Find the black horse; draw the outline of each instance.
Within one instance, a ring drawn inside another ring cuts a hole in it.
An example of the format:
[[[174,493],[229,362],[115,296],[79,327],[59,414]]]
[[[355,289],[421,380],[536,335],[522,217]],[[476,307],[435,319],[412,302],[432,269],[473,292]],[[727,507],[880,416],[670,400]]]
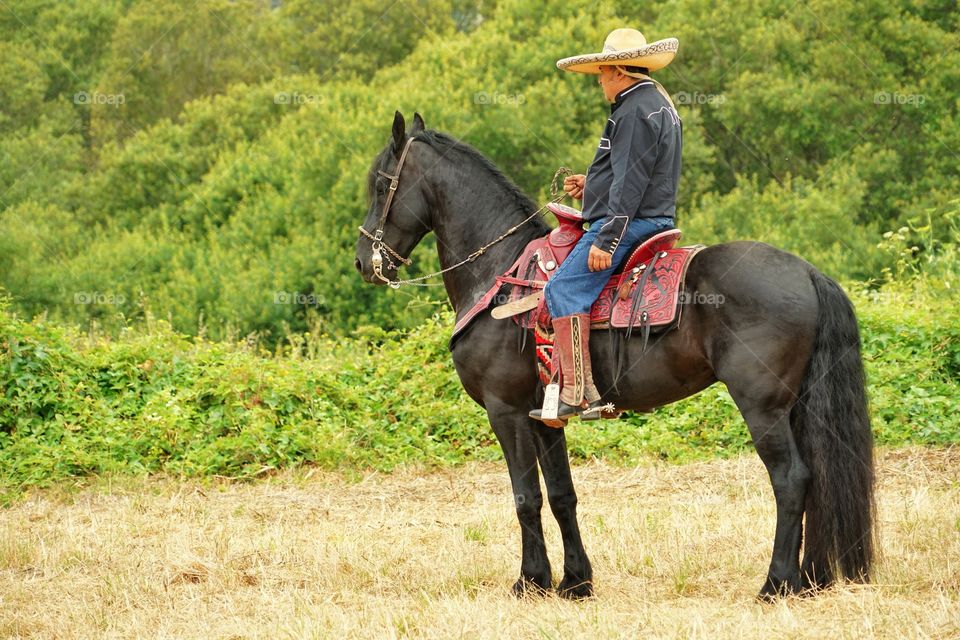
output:
[[[646,411],[689,396],[718,381],[725,383],[743,416],[772,483],[777,509],[772,558],[760,598],[810,592],[842,579],[867,582],[873,557],[874,483],[873,451],[857,323],[851,303],[839,286],[804,260],[760,242],[733,242],[707,247],[692,260],[686,279],[687,291],[718,304],[686,305],[679,327],[651,339],[645,350],[637,338],[627,342],[622,377],[614,388],[612,341],[596,338],[591,344],[595,381],[605,400],[622,409]],[[393,123],[392,138],[369,172],[369,209],[357,246],[356,266],[366,281],[380,284],[397,278],[397,266],[429,231],[435,232],[441,267],[451,267],[536,211],[536,205],[475,149],[442,133],[426,129],[418,113],[409,133],[399,111]],[[542,496],[537,468],[543,472],[549,504],[562,532],[565,572],[556,590],[567,598],[587,597],[593,593],[593,572],[581,539],[564,432],[528,418],[528,412],[543,402],[531,341],[519,341],[521,329],[512,320],[494,320],[487,310],[452,344],[452,359],[466,392],[485,409],[508,465],[521,532],[522,550],[520,577],[513,588],[517,595],[551,589],[552,579],[541,525]],[[459,318],[464,315],[502,272],[512,264],[528,242],[550,230],[537,216],[473,260],[442,274],[445,287]],[[403,168],[391,198],[390,181]],[[372,250],[379,221],[380,244]],[[373,264],[385,250],[383,266]]]

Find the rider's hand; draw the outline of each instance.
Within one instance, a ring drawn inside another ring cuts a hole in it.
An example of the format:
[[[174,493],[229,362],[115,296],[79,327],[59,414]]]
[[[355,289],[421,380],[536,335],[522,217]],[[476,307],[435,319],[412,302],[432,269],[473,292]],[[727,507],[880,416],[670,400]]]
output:
[[[600,249],[595,246],[591,245],[588,257],[588,267],[591,272],[594,272],[609,269],[612,264],[612,254]]]
[[[574,199],[580,200],[583,196],[585,181],[585,175],[581,174],[567,176],[564,180],[563,188],[567,195]]]

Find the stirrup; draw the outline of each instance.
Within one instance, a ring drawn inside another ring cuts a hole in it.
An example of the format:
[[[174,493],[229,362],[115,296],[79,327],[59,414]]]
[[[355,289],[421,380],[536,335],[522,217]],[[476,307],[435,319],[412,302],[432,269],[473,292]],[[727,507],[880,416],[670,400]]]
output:
[[[564,428],[567,424],[568,418],[546,419],[542,417],[542,409],[536,409],[528,413],[529,417],[543,423],[547,426],[554,428]]]
[[[542,409],[536,409],[529,412],[529,417],[544,422],[550,426],[561,426],[554,423],[561,423],[565,424],[571,418],[578,417],[583,420],[587,421],[600,419],[605,411],[614,411],[614,406],[609,403],[605,403],[601,400],[597,400],[587,405],[587,407],[577,407],[560,401],[557,413],[557,418],[554,420],[544,420],[542,417]]]

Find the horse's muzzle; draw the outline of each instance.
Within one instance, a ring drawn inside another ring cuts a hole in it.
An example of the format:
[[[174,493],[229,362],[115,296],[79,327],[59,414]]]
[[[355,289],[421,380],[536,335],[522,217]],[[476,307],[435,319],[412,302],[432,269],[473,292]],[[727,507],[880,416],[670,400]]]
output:
[[[374,261],[369,254],[364,260],[359,254],[355,259],[354,264],[355,268],[362,278],[365,283],[377,285],[387,285],[389,280],[394,280],[397,276],[397,270],[393,267],[381,263],[381,274],[383,278],[377,276],[374,267]],[[382,279],[387,278],[387,280]]]

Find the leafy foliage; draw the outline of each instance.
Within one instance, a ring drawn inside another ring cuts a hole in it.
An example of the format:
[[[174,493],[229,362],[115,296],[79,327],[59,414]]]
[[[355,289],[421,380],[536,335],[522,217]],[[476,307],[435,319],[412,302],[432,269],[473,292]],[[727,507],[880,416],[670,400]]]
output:
[[[327,331],[344,335],[360,322],[409,329],[433,314],[441,294],[386,294],[363,286],[352,270],[355,229],[365,210],[364,179],[373,158],[386,141],[394,109],[424,113],[428,126],[452,133],[478,147],[533,197],[544,198],[547,181],[559,164],[582,170],[590,161],[605,107],[591,78],[555,71],[555,59],[599,44],[611,28],[636,22],[631,3],[572,0],[545,7],[529,0],[441,0],[393,4],[246,0],[239,2],[25,0],[0,20],[0,92],[5,106],[0,127],[0,199],[0,238],[17,246],[0,261],[0,284],[12,293],[16,308],[71,323],[117,330],[152,313],[169,319],[177,331],[221,338],[250,331],[275,342],[320,320]],[[691,243],[756,238],[800,254],[834,277],[880,282],[895,267],[881,234],[902,227],[928,227],[931,243],[917,245],[917,260],[954,241],[960,143],[958,13],[949,3],[755,0],[659,0],[646,7],[642,29],[650,38],[677,35],[681,54],[657,76],[673,94],[686,124],[679,221]],[[437,265],[429,239],[415,256],[421,274]],[[89,293],[111,304],[76,304]],[[276,304],[286,294],[308,303]]]
[[[557,72],[556,59],[598,45],[613,27],[636,25],[652,40],[674,34],[682,42],[678,59],[656,76],[673,95],[684,121],[684,166],[678,218],[690,243],[755,238],[795,252],[852,287],[861,315],[876,433],[882,443],[958,441],[956,386],[960,368],[956,307],[960,237],[960,102],[960,12],[948,0],[656,0],[644,6],[645,23],[636,24],[636,3],[622,1],[434,0],[412,3],[228,0],[21,0],[0,14],[0,286],[11,294],[0,312],[0,488],[6,495],[74,475],[123,471],[247,477],[296,463],[350,469],[450,463],[498,454],[481,411],[463,396],[444,349],[449,317],[441,292],[386,291],[361,284],[352,266],[369,165],[387,140],[394,110],[423,113],[429,125],[475,145],[533,197],[543,199],[556,166],[587,167],[606,108],[592,78]],[[727,392],[717,387],[657,412],[570,433],[572,455],[631,461],[648,452],[673,460],[737,452],[749,439]],[[428,237],[415,252],[411,276],[436,268],[434,241]]]
[[[463,394],[447,353],[446,340],[453,318],[445,312],[409,333],[366,328],[348,342],[316,334],[294,334],[272,353],[248,341],[227,343],[183,336],[161,321],[151,321],[148,331],[125,331],[115,340],[75,332],[38,319],[28,323],[5,309],[0,314],[0,489],[9,499],[28,487],[86,474],[163,472],[193,476],[222,475],[247,479],[278,468],[307,464],[350,472],[407,465],[451,465],[470,459],[493,459],[501,455],[482,410]],[[862,322],[874,428],[878,443],[960,443],[960,332],[955,305],[946,314],[947,331],[930,317],[938,304],[934,293],[888,289],[854,296]],[[737,454],[751,443],[744,424],[727,391],[719,384],[694,397],[651,413],[567,429],[573,458],[599,457],[629,464],[650,453],[674,461]]]

